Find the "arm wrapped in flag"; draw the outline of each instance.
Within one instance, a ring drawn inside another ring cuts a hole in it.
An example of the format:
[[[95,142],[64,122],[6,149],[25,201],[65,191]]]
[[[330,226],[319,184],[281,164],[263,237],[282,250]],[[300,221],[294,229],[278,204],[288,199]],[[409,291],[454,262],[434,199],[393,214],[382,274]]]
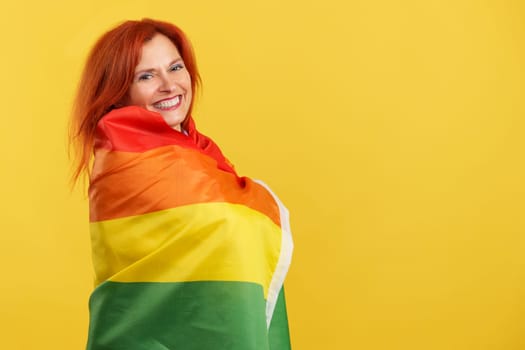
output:
[[[90,184],[90,223],[94,264],[96,275],[96,287],[90,299],[90,322],[88,349],[173,349],[282,350],[290,348],[283,284],[290,263],[292,247],[287,210],[265,184],[238,176],[212,140],[197,132],[190,117],[187,125],[188,135],[172,130],[158,114],[136,107],[127,107],[112,111],[99,121],[95,146],[95,158]]]

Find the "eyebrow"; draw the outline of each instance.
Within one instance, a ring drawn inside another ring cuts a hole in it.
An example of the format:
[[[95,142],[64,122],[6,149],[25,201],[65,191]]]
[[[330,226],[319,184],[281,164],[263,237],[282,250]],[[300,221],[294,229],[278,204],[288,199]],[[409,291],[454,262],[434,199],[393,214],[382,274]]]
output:
[[[134,73],[135,76],[140,74],[143,73],[150,73],[155,71],[157,69],[153,68],[145,68],[147,69],[142,69]],[[180,56],[169,63],[168,67],[169,67],[178,62],[182,62],[182,58]]]

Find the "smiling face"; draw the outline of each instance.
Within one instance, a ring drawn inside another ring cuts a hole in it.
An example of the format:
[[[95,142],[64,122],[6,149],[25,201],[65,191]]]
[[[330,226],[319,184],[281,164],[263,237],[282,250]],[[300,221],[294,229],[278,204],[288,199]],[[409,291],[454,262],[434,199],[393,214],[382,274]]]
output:
[[[161,34],[157,34],[144,44],[140,60],[135,70],[135,76],[129,90],[125,104],[139,106],[151,111],[158,112],[171,128],[181,131],[180,124],[185,120],[192,101],[191,78],[176,47],[169,38]]]

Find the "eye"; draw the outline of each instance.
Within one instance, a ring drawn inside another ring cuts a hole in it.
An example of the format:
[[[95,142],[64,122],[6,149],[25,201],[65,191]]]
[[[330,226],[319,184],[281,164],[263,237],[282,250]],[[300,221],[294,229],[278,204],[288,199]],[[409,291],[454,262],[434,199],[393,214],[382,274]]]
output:
[[[139,81],[142,81],[151,79],[153,76],[153,75],[149,73],[144,73],[146,74],[141,74],[138,78]]]
[[[182,64],[178,63],[176,64],[175,64],[171,66],[170,65],[169,71],[177,71],[182,69],[185,67]]]

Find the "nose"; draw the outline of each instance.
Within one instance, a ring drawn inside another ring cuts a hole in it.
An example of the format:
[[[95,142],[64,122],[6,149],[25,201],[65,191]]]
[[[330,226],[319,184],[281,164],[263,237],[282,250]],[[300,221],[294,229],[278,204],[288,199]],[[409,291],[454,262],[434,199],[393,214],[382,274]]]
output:
[[[175,81],[174,83],[173,79],[170,79],[168,75],[164,74],[160,75],[160,82],[159,91],[164,92],[172,92],[175,90],[176,86]]]

